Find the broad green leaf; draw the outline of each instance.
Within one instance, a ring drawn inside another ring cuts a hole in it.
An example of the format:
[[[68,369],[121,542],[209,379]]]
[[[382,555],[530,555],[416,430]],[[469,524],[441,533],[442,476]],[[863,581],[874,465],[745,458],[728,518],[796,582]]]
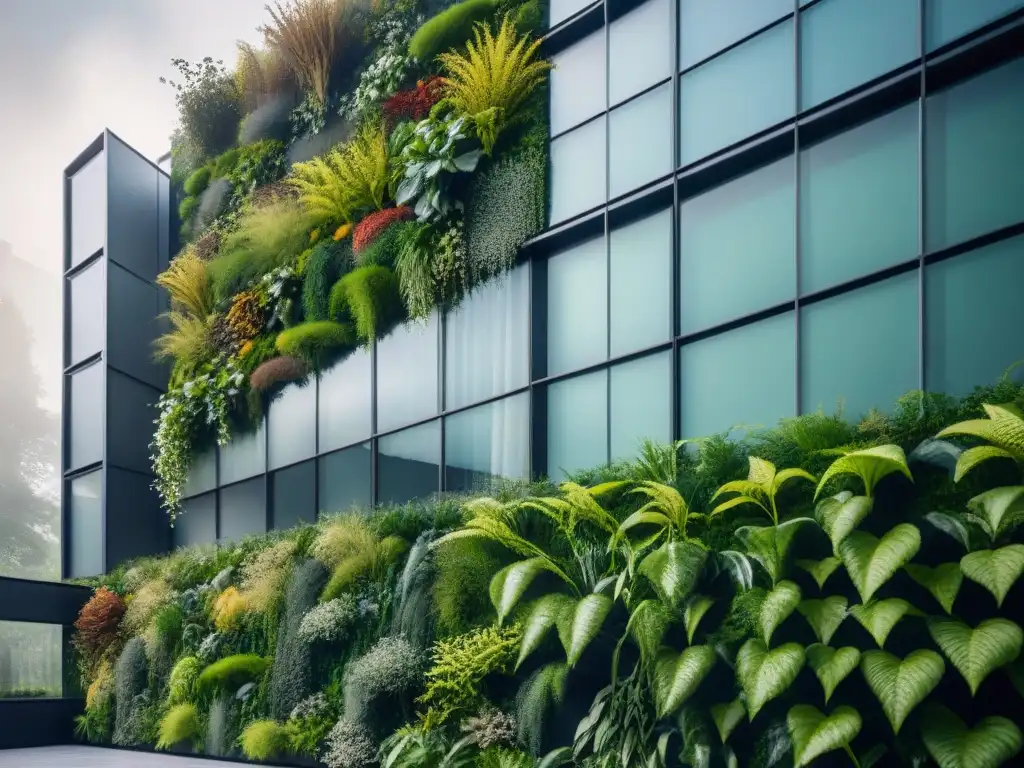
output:
[[[758,639],[750,639],[740,649],[737,655],[736,664],[737,677],[746,695],[749,718],[751,722],[764,705],[785,691],[796,678],[804,664],[804,649],[796,643],[787,643],[769,652],[764,642]]]
[[[728,740],[728,738],[746,714],[746,710],[742,700],[738,697],[729,703],[720,703],[712,706],[710,712],[723,744]]]
[[[767,512],[769,511],[763,503],[755,497],[746,495],[738,495],[727,500],[717,505],[711,512],[712,515],[718,515],[738,506],[746,504],[754,504]]]
[[[985,522],[988,535],[993,542],[1024,521],[1024,485],[994,488],[971,499],[967,504],[968,508]]]
[[[836,504],[820,505],[820,521],[823,528],[828,535],[832,543],[834,553],[838,554],[839,545],[859,524],[869,513],[873,507],[873,498],[866,496],[852,496],[845,501]]]
[[[932,619],[928,625],[932,637],[945,655],[966,680],[973,696],[980,685],[992,671],[1014,661],[1018,656],[1024,643],[1024,631],[1015,623],[1006,619],[995,618],[983,621],[974,629],[956,619]]]
[[[898,445],[883,445],[847,453],[834,461],[823,474],[816,489],[815,498],[819,496],[822,490],[833,477],[843,474],[854,474],[861,478],[865,487],[865,495],[870,497],[876,484],[886,476],[898,471],[909,479],[913,479],[906,461],[905,453]]]
[[[826,704],[837,686],[858,666],[861,656],[860,651],[853,647],[844,647],[836,649],[820,644],[813,644],[806,649],[807,664],[812,669],[822,685],[824,692],[824,700]]]
[[[657,698],[658,718],[666,716],[679,708],[697,689],[715,664],[715,651],[711,646],[701,645],[687,648],[678,654],[670,649],[664,649],[659,653],[655,668],[654,686]]]
[[[1007,459],[1014,460],[1014,455],[1003,448],[990,445],[983,445],[965,449],[957,461],[954,476],[954,482],[958,482],[969,472],[980,464],[991,459]]]
[[[558,768],[571,762],[573,755],[572,747],[560,747],[550,752],[541,759],[537,764],[537,768]]]
[[[639,572],[650,580],[660,598],[673,610],[679,610],[698,579],[707,557],[707,550],[695,542],[689,541],[674,541],[665,544],[645,557],[638,568]]]
[[[919,530],[911,524],[904,523],[895,526],[880,539],[866,532],[856,531],[847,536],[840,545],[840,556],[864,603],[868,602],[877,590],[887,582],[898,570],[909,562],[918,551],[921,542]]]
[[[921,649],[912,652],[904,660],[879,649],[862,653],[861,669],[867,683],[880,702],[885,713],[896,734],[911,711],[923,701],[939,683],[946,667],[940,655],[931,650]]]
[[[733,550],[727,550],[713,553],[710,561],[715,573],[727,572],[732,581],[738,589],[750,589],[753,585],[753,567],[750,559],[746,554]]]
[[[852,606],[850,612],[853,616],[871,635],[880,648],[884,647],[885,642],[892,629],[908,612],[912,612],[913,608],[907,601],[897,598],[872,601],[866,604]]]
[[[828,557],[818,561],[803,559],[795,560],[796,565],[810,574],[818,585],[819,589],[823,588],[824,584],[841,563],[839,557]]]
[[[996,716],[985,717],[970,730],[958,716],[943,706],[931,705],[922,721],[921,734],[925,747],[940,768],[994,768],[1006,764],[1021,751],[1024,739],[1018,726],[1008,719]]]
[[[1011,588],[1024,572],[1024,544],[1012,544],[995,550],[982,550],[965,555],[959,563],[965,576],[986,588],[996,598],[997,606],[1001,607],[1003,601]]]
[[[694,594],[687,602],[684,612],[684,623],[687,634],[687,642],[692,645],[695,632],[701,620],[714,603],[713,599],[707,596]]]
[[[951,537],[963,546],[964,550],[969,552],[971,548],[970,532],[962,519],[949,513],[932,511],[924,515],[924,520],[940,531]]]
[[[534,601],[528,610],[527,616],[523,624],[523,631],[519,654],[516,664],[517,670],[526,658],[538,648],[550,630],[563,614],[572,612],[575,606],[575,600],[567,595],[559,593],[553,593],[544,596]]]
[[[770,485],[774,480],[776,476],[776,466],[771,462],[758,457],[750,456],[748,459],[748,481],[763,487]]]
[[[735,533],[747,550],[747,554],[759,562],[766,569],[774,584],[782,576],[789,550],[796,532],[805,524],[815,522],[810,518],[803,517],[790,520],[777,526],[746,526],[738,528]]]
[[[626,534],[633,528],[640,525],[648,525],[669,526],[673,523],[667,516],[659,512],[641,509],[627,517],[621,524],[618,529],[618,534],[622,536]]]
[[[929,591],[947,614],[951,614],[954,602],[961,586],[963,578],[963,574],[959,563],[946,563],[933,568],[921,565],[909,564],[904,567],[910,577],[917,583]]]
[[[788,729],[793,743],[795,768],[801,768],[822,755],[850,744],[860,731],[862,726],[861,717],[857,711],[847,706],[837,707],[831,714],[826,715],[810,705],[798,705],[791,708],[787,716]]]
[[[497,610],[499,625],[510,614],[519,600],[536,577],[543,571],[552,571],[550,561],[544,557],[536,557],[519,561],[504,568],[495,574],[490,583],[490,595],[492,603]]]
[[[799,604],[801,599],[801,593],[798,585],[790,581],[781,581],[767,595],[762,603],[759,618],[759,625],[762,637],[766,644],[770,644],[772,634],[793,612]]]
[[[817,478],[805,470],[798,468],[787,468],[777,473],[773,479],[770,492],[771,496],[775,496],[787,482],[793,479],[803,479],[813,483],[817,483]]]
[[[840,596],[833,596],[823,599],[803,600],[797,608],[807,621],[820,642],[827,645],[833,635],[847,615],[847,598]]]
[[[641,602],[634,608],[627,625],[627,631],[633,638],[641,652],[641,657],[645,660],[652,660],[661,644],[662,638],[669,622],[669,618],[661,600],[649,599]]]
[[[571,639],[567,652],[567,660],[570,667],[574,667],[589,644],[600,631],[605,619],[613,606],[613,602],[609,597],[599,594],[590,594],[579,600],[574,609],[570,635]]]

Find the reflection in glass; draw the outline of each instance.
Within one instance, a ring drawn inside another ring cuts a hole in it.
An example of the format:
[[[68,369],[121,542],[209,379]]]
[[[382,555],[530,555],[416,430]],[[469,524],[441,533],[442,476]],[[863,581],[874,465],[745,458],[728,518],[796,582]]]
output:
[[[316,386],[311,382],[304,386],[288,385],[270,405],[268,415],[269,443],[269,460],[268,465],[271,470],[316,455]]]
[[[347,510],[353,507],[369,508],[372,502],[371,451],[369,442],[319,457],[319,512],[331,514]]]
[[[81,263],[104,247],[106,233],[107,195],[106,154],[101,152],[84,165],[71,179],[71,247],[69,269]]]
[[[371,354],[368,348],[358,348],[345,359],[321,374],[319,384],[319,449],[321,453],[366,439],[371,435]]]
[[[446,418],[445,429],[445,489],[451,491],[484,490],[496,479],[529,478],[529,447],[530,425],[529,393],[524,393],[468,410]]]
[[[224,485],[262,473],[266,467],[265,449],[266,433],[266,422],[262,420],[256,432],[233,431],[229,442],[219,448],[220,454],[220,484]]]
[[[608,461],[608,371],[602,370],[597,372],[556,382],[547,387],[547,476],[556,481],[563,480],[570,473],[603,465]]]
[[[303,523],[313,523],[317,519],[315,494],[316,490],[316,467],[314,461],[307,461],[275,472],[271,478],[273,492],[272,505],[272,528],[276,530],[285,530]]]
[[[102,460],[103,456],[104,422],[104,372],[102,364],[95,363],[70,375],[70,421],[68,429],[70,434],[69,469],[77,469]]]
[[[687,68],[788,14],[793,10],[793,0],[716,0],[712,3],[705,0],[680,0],[679,12],[680,64],[681,69]]]
[[[611,104],[615,104],[671,76],[672,51],[672,31],[670,23],[670,0],[648,0],[640,6],[613,21],[609,31],[609,91]]]
[[[380,438],[378,442],[378,503],[404,503],[413,499],[427,496],[438,491],[440,454],[440,421],[435,421]]]
[[[186,546],[209,544],[217,540],[216,527],[217,495],[214,491],[204,495],[184,500],[182,512],[176,519],[174,526],[171,530],[172,546],[176,548]]]
[[[664,444],[671,441],[671,353],[667,351],[615,366],[610,369],[610,437],[612,461],[633,459],[637,456],[644,439]]]
[[[550,174],[551,182],[550,205],[550,222],[554,224],[602,204],[605,200],[606,173],[605,154],[605,143],[606,137],[605,120],[602,116],[552,141],[550,145]]]
[[[384,432],[438,414],[438,316],[435,311],[426,321],[410,323],[399,327],[377,344],[377,432]]]
[[[610,147],[610,166],[609,171],[610,197],[616,197],[672,172],[672,150],[671,83],[666,84],[613,110],[609,117]]]
[[[926,48],[930,52],[957,38],[1024,6],[1023,0],[971,0],[967,3],[962,0],[925,0],[925,30]]]
[[[27,698],[62,698],[63,628],[59,625],[22,622],[0,621],[0,699]]]
[[[267,531],[266,480],[262,477],[219,489],[220,539],[223,543],[238,541],[250,534],[263,533]]]
[[[672,223],[671,209],[667,209],[611,232],[610,246],[611,256],[610,264],[611,316],[610,340],[611,354],[614,357],[667,340],[670,334]]]
[[[104,305],[106,296],[105,273],[105,260],[101,258],[70,279],[70,308],[71,319],[70,325],[71,340],[69,365],[73,365],[102,350],[104,346],[106,330]]]
[[[197,455],[193,456],[187,481],[184,491],[184,496],[194,496],[216,488],[216,446],[210,446]]]
[[[591,4],[594,0],[551,0],[549,12],[549,26],[553,27],[576,13]]]
[[[70,489],[68,535],[69,550],[68,555],[68,577],[74,578],[95,576],[103,573],[102,472],[98,470],[74,479],[69,483]]]
[[[552,375],[569,371],[607,358],[607,258],[604,238],[600,236],[551,257],[547,263],[547,374]]]
[[[554,136],[605,110],[605,34],[603,29],[592,34],[552,57],[552,68],[550,78],[550,135]]]

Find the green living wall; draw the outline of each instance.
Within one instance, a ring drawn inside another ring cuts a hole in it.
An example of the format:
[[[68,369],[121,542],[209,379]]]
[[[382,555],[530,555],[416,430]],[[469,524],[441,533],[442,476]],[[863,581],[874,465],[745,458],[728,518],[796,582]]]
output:
[[[597,468],[564,484],[503,485],[484,496],[454,497],[330,516],[311,526],[131,563],[94,582],[97,591],[78,618],[75,644],[88,699],[78,730],[88,741],[349,768],[368,766],[707,766],[902,765],[982,768],[1014,764],[1022,747],[1024,572],[1024,387],[1005,379],[962,400],[910,392],[886,415],[874,413],[857,425],[819,413],[788,420],[737,443],[718,437],[673,446],[646,445],[639,461]]]

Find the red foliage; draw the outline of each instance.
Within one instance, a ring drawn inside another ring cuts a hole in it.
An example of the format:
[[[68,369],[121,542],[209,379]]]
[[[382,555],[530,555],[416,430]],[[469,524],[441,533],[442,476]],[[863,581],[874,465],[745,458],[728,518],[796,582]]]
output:
[[[126,606],[121,597],[104,587],[100,587],[83,607],[74,625],[77,631],[75,642],[80,651],[90,660],[96,661],[115,640]]]
[[[390,127],[404,120],[420,121],[427,117],[432,107],[443,97],[443,79],[437,76],[431,76],[426,79],[418,82],[415,89],[397,92],[384,102],[382,108],[385,119]]]
[[[359,253],[381,235],[388,227],[397,222],[414,218],[414,211],[407,206],[395,207],[373,212],[362,219],[355,227],[353,231],[352,249],[355,254]]]

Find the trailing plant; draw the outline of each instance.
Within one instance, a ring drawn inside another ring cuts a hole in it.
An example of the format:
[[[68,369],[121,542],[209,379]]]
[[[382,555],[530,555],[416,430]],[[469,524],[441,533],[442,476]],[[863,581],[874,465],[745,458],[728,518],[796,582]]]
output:
[[[303,618],[314,606],[328,576],[328,571],[321,563],[313,559],[304,559],[293,571],[285,599],[285,610],[277,640],[276,650],[269,683],[270,713],[276,720],[284,720],[300,702],[312,693],[311,654],[300,629]]]
[[[303,616],[298,631],[298,638],[307,644],[337,642],[345,638],[352,627],[360,616],[358,599],[353,594],[345,594],[314,607]]]
[[[137,705],[149,703],[137,701],[140,696],[145,696],[148,683],[148,670],[144,643],[141,637],[132,637],[125,645],[117,661],[115,668],[115,720],[113,738],[114,744],[125,745],[133,745],[140,740],[139,721],[133,718]]]
[[[350,664],[347,672],[344,696],[344,710],[346,719],[366,725],[377,725],[383,713],[377,711],[383,699],[387,699],[398,702],[399,707],[407,707],[422,685],[425,659],[421,653],[402,637],[385,637],[380,640],[365,654]]]
[[[368,729],[343,717],[336,723],[327,736],[325,750],[321,759],[331,768],[370,768],[377,764],[377,743]]]
[[[497,9],[497,3],[493,0],[464,0],[451,6],[422,24],[409,41],[409,55],[421,61],[430,62],[443,52],[461,49],[473,36],[476,23],[490,21]]]
[[[277,337],[276,348],[284,355],[298,358],[304,362],[313,370],[324,370],[343,351],[355,346],[356,340],[353,329],[349,326],[327,320],[304,323],[285,330]]]

